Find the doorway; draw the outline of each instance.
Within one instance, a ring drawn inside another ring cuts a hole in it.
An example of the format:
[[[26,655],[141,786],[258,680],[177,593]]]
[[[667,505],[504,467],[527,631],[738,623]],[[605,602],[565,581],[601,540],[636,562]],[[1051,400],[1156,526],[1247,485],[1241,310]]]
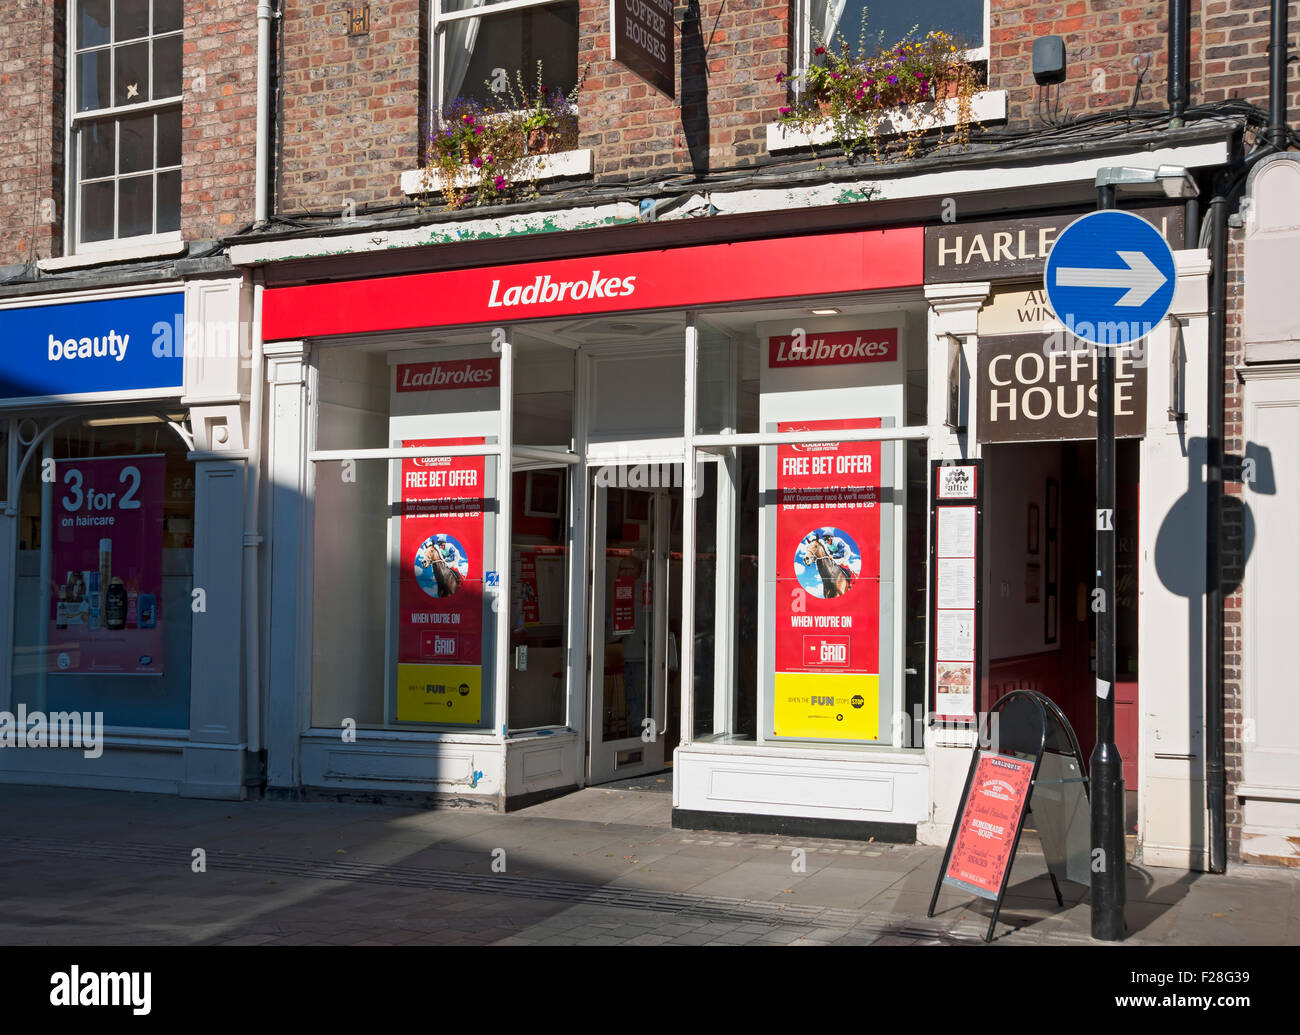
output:
[[[1095,442],[1073,441],[985,445],[989,505],[985,519],[988,560],[986,619],[989,631],[986,707],[1014,689],[1038,690],[1060,705],[1078,738],[1085,760],[1091,756],[1096,734],[1096,616],[1092,609],[1095,574]],[[1130,833],[1136,826],[1139,742],[1138,631],[1138,529],[1140,440],[1126,438],[1116,443],[1116,744],[1122,757]]]
[[[597,784],[665,769],[679,736],[681,613],[681,549],[682,489],[673,474],[681,465],[640,464],[599,466],[590,476],[591,524],[587,783]]]

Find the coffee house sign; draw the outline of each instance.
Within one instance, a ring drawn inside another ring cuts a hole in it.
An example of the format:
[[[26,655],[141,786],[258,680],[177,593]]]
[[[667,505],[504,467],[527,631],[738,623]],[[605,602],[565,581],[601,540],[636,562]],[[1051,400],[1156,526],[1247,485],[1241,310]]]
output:
[[[1036,333],[980,338],[977,349],[977,440],[982,443],[1091,439],[1097,435],[1097,350],[1067,335]],[[1121,437],[1141,437],[1144,433],[1146,410],[1146,369],[1141,349],[1121,348],[1116,350],[1114,402],[1116,434]]]

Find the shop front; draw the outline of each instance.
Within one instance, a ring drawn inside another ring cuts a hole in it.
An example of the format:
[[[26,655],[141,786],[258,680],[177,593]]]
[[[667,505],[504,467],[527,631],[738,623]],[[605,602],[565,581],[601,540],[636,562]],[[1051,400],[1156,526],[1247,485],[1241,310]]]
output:
[[[791,818],[909,839],[931,810],[926,749],[900,719],[924,703],[928,309],[922,293],[922,229],[913,226],[267,288],[262,309],[268,384],[268,468],[272,542],[268,787],[270,792],[434,796],[509,808],[579,787],[672,768],[677,823],[710,824],[717,815]]]
[[[1076,215],[1057,215],[927,228],[926,293],[961,365],[962,411],[934,446],[938,457],[980,457],[982,486],[982,560],[977,625],[979,708],[985,710],[1010,691],[1032,688],[1058,703],[1089,758],[1096,736],[1096,628],[1098,607],[1094,542],[1099,520],[1113,521],[1116,534],[1116,744],[1122,757],[1127,806],[1126,829],[1146,862],[1201,868],[1206,844],[1203,752],[1205,369],[1205,253],[1184,248],[1183,210],[1172,206],[1138,210],[1175,248],[1179,274],[1171,318],[1133,345],[1119,350],[1115,361],[1116,508],[1103,518],[1096,508],[1096,351],[1069,335],[1048,306],[1042,282],[1042,266],[1054,240]],[[952,754],[936,750],[936,817],[944,821]],[[939,743],[961,744],[961,736],[945,731]]]
[[[5,498],[0,523],[0,694],[0,781],[147,790],[231,799],[244,796],[246,779],[257,780],[244,732],[241,578],[248,370],[239,349],[249,326],[248,297],[241,277],[29,297],[0,304],[0,485]]]
[[[1035,685],[1059,700],[1084,740],[1092,738],[1090,593],[1093,357],[1063,342],[1032,281],[1068,214],[997,224],[916,226],[267,286],[264,305],[271,558],[267,788],[275,795],[414,796],[512,808],[579,787],[671,769],[676,825],[944,843],[970,755],[990,705],[1008,689]],[[1156,856],[1188,862],[1202,843],[1196,802],[1200,710],[1178,686],[1200,685],[1194,600],[1173,557],[1204,553],[1194,473],[1203,444],[1204,252],[1180,252],[1175,319],[1153,331],[1120,371],[1122,646],[1121,728],[1141,834]],[[978,556],[935,559],[936,464],[978,478],[982,518],[965,541]],[[968,596],[932,581],[939,570],[971,573]],[[1180,211],[1161,211],[1165,234],[1181,246]]]

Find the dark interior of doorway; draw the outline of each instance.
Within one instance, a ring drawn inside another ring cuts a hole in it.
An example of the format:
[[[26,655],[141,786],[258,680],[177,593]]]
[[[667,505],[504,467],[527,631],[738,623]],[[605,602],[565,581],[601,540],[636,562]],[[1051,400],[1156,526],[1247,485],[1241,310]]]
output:
[[[985,517],[985,537],[990,576],[987,591],[988,667],[984,685],[984,708],[1014,689],[1036,689],[1059,703],[1078,737],[1085,760],[1091,756],[1096,735],[1096,616],[1092,608],[1095,579],[1095,443],[1087,440],[986,446],[985,453],[990,502]],[[1138,782],[1138,588],[1139,440],[1121,440],[1117,445],[1116,494],[1117,657],[1116,740],[1123,762],[1128,815],[1126,829],[1135,832]]]

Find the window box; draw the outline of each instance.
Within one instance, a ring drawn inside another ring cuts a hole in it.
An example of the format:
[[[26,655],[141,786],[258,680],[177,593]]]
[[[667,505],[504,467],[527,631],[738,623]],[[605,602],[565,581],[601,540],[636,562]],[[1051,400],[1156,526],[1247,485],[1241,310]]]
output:
[[[881,135],[896,136],[922,129],[956,126],[958,119],[958,101],[949,98],[938,105],[932,102],[905,106],[881,113],[876,131]],[[836,143],[838,132],[833,120],[829,117],[815,127],[803,128],[780,122],[767,124],[766,137],[768,152],[777,152],[809,148]],[[1006,120],[1007,104],[1007,91],[980,91],[973,95],[971,102],[971,121],[976,124]]]
[[[521,164],[517,181],[543,180],[589,176],[594,173],[594,153],[589,149],[578,149],[530,156]],[[431,168],[408,170],[401,174],[402,191],[410,197],[441,190],[446,184],[439,170]],[[466,190],[478,180],[477,172],[468,169],[449,185]]]

